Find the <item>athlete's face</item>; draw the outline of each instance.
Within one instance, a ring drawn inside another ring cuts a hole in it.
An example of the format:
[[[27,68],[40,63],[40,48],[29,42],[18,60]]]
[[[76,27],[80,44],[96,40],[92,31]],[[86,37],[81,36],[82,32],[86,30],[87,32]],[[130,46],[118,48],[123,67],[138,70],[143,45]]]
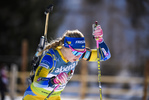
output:
[[[83,54],[76,55],[72,52],[75,52],[73,51],[69,48],[67,55],[67,60],[71,61],[69,62],[74,62],[78,60],[79,60],[79,59],[82,55]],[[83,49],[77,49],[75,50],[81,51],[85,50]]]
[[[79,59],[82,55],[84,53],[78,53],[73,50],[75,50],[83,52],[85,50],[83,49],[76,49],[72,50],[71,48],[65,48],[63,54],[63,55],[65,58],[66,59],[71,62],[75,62],[75,61],[79,60]]]

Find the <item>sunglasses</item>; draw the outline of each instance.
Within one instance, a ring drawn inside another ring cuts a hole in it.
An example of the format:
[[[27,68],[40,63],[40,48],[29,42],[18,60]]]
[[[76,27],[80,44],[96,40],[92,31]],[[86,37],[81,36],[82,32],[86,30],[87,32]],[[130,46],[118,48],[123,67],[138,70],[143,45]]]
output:
[[[82,55],[82,54],[86,52],[86,49],[83,50],[85,51],[79,51],[74,49],[69,45],[68,45],[71,50],[72,50],[72,54],[76,56]]]

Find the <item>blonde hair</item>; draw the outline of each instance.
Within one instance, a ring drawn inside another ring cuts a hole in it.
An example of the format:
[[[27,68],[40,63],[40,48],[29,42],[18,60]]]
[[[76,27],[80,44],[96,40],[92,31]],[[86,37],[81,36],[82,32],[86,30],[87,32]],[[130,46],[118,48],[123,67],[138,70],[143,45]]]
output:
[[[49,43],[48,44],[45,48],[45,49],[39,52],[38,55],[39,56],[45,51],[49,50],[50,48],[54,49],[59,46],[61,46],[65,43],[64,42],[65,37],[76,37],[81,38],[79,37],[84,37],[84,35],[78,30],[67,30],[61,38],[56,38],[58,39],[53,40]]]

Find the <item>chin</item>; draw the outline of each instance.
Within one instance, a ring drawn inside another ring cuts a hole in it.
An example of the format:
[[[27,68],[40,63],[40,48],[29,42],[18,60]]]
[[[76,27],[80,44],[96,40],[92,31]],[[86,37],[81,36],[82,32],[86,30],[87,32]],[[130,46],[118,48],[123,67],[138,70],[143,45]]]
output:
[[[71,62],[76,62],[73,60],[68,60]]]
[[[69,62],[73,62],[75,61],[71,61]]]

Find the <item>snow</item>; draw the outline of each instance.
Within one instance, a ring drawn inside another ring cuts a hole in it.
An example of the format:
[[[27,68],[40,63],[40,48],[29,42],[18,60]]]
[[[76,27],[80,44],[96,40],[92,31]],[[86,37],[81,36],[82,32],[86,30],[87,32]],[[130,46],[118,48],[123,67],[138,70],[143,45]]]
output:
[[[95,98],[88,98],[82,99],[78,97],[62,97],[61,100],[99,100],[99,98],[95,97],[97,98],[93,97]],[[22,100],[22,96],[18,96],[13,100]],[[11,100],[9,96],[6,96],[5,100]],[[112,100],[112,99],[104,98],[102,99],[107,100]],[[113,99],[113,100],[117,100],[115,99]]]

